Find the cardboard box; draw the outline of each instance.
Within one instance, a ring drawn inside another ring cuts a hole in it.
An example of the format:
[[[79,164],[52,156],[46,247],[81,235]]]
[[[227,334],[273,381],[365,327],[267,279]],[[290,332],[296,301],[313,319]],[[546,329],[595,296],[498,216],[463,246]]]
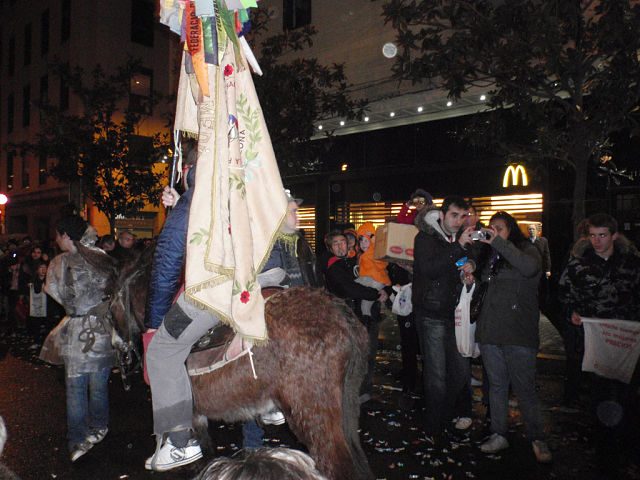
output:
[[[396,263],[412,263],[414,258],[413,254],[414,242],[415,237],[419,230],[413,225],[402,224],[389,222],[377,228],[375,238],[375,243],[374,258]]]

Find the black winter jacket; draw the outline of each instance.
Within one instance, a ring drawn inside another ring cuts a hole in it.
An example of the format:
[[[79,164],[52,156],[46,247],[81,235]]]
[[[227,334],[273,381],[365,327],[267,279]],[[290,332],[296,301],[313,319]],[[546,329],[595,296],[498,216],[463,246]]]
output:
[[[328,261],[328,267],[325,276],[327,287],[330,292],[341,298],[346,299],[354,311],[355,311],[353,300],[369,300],[374,301],[378,299],[379,293],[376,289],[364,286],[355,282],[356,276],[354,272],[354,267],[358,264],[355,258],[341,258],[333,256]]]
[[[412,294],[413,310],[415,314],[437,319],[454,321],[455,308],[458,302],[462,284],[460,278],[460,272],[455,264],[460,258],[467,256],[468,252],[456,241],[451,242],[447,239],[439,223],[440,210],[430,210],[425,215],[426,222],[418,222],[417,226],[421,230],[417,235],[414,242],[414,264]]]

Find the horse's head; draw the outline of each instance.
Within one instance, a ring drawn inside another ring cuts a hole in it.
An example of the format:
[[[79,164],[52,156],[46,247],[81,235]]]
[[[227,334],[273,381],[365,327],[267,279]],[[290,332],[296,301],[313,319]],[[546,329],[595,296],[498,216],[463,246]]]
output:
[[[154,249],[148,248],[136,256],[130,258],[119,266],[119,270],[111,300],[110,308],[114,327],[125,343],[135,342],[139,340],[141,332],[145,330],[144,323],[146,301]]]

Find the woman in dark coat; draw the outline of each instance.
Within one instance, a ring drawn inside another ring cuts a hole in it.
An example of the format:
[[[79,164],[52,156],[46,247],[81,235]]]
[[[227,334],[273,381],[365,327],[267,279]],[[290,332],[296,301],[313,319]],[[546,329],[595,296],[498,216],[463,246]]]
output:
[[[478,240],[491,246],[490,257],[482,273],[482,281],[488,284],[477,326],[476,339],[480,346],[490,385],[491,428],[492,436],[479,447],[484,453],[494,453],[507,448],[509,444],[506,438],[508,427],[508,400],[510,383],[518,398],[528,440],[532,442],[532,447],[538,461],[543,463],[551,461],[551,454],[544,440],[543,426],[535,386],[536,359],[539,342],[539,329],[538,284],[541,271],[541,260],[537,249],[527,241],[514,218],[506,212],[498,212],[491,218],[489,228],[483,230],[488,236],[484,239]]]

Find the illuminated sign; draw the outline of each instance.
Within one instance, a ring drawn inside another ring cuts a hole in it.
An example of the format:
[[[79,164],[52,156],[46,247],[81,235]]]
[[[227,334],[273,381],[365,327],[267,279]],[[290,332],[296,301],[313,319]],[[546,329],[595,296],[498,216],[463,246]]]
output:
[[[511,185],[516,186],[519,184],[519,180],[522,176],[522,186],[528,186],[528,177],[525,168],[521,165],[509,165],[506,170],[503,177],[503,188],[506,188]]]

